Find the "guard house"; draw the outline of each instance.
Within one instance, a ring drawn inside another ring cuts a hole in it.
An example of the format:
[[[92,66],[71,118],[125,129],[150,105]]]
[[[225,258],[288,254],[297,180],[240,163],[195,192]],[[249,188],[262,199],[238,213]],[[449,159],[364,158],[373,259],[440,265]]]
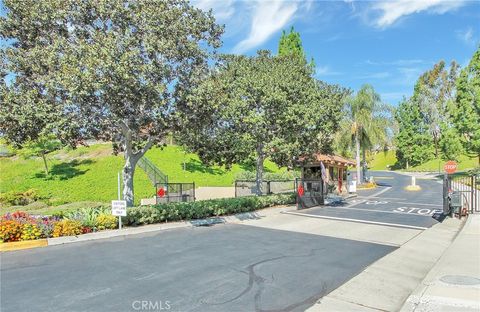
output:
[[[352,167],[356,165],[354,161],[335,155],[318,154],[318,153],[308,160],[301,161],[300,165],[301,167],[301,175],[302,179],[322,179],[326,188],[323,193],[331,193],[339,195],[348,193],[348,186],[347,181],[349,178],[348,167]]]

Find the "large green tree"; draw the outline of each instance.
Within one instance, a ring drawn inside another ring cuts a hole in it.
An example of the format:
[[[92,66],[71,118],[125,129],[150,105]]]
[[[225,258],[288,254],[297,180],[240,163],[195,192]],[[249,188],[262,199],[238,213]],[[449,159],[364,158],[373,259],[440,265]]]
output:
[[[307,64],[306,56],[301,39],[299,32],[295,31],[293,25],[288,33],[284,29],[279,41],[278,52],[278,56],[291,56],[296,57],[302,60]],[[312,57],[309,65],[313,68],[315,67],[314,61]]]
[[[411,100],[417,102],[423,114],[433,140],[435,152],[435,157],[440,157],[440,143],[444,152],[447,144],[451,144],[458,145],[457,142],[453,142],[455,138],[451,129],[450,124],[448,110],[449,103],[454,100],[455,88],[455,82],[457,78],[459,65],[453,60],[448,70],[444,61],[440,61],[431,69],[422,74],[419,78]],[[448,132],[448,136],[445,136],[445,142],[439,142],[443,139],[442,129]]]
[[[198,82],[198,76],[207,69],[210,55],[221,43],[220,38],[223,28],[216,24],[211,12],[207,13],[195,8],[185,0],[161,0],[142,1],[126,0],[108,1],[4,0],[7,15],[0,17],[0,37],[12,44],[2,48],[6,71],[14,75],[13,82],[8,86],[2,99],[0,115],[0,130],[8,140],[20,145],[29,140],[33,140],[48,127],[61,140],[74,146],[87,137],[113,141],[115,152],[123,152],[125,160],[123,171],[124,188],[123,195],[129,206],[133,205],[133,179],[136,163],[153,145],[159,143],[176,124],[177,115],[174,98],[178,93],[184,94]]]
[[[293,165],[301,156],[311,155],[315,152],[330,152],[335,128],[341,117],[340,113],[344,99],[349,92],[342,88],[317,81],[311,77],[312,69],[300,59],[287,56],[273,56],[267,51],[259,51],[258,55],[253,57],[237,56],[228,56],[216,71],[212,72],[195,92],[185,99],[184,105],[192,110],[199,109],[208,113],[201,117],[205,123],[197,122],[193,116],[185,115],[184,129],[191,129],[184,135],[183,142],[199,154],[203,162],[227,165],[254,159],[256,165],[257,194],[262,194],[263,170],[264,159],[270,158],[280,166]]]
[[[376,147],[383,147],[388,140],[390,126],[391,122],[390,118],[391,111],[389,106],[381,102],[381,98],[371,85],[365,84],[356,94],[346,101],[343,112],[344,117],[341,123],[340,131],[337,137],[337,145],[341,150],[345,150],[353,146],[357,167],[357,183],[362,183],[365,177],[366,169],[366,152]]]
[[[457,89],[456,98],[450,110],[451,114],[453,118],[453,122],[457,130],[461,135],[465,150],[469,153],[478,157],[478,161],[480,166],[480,46],[474,54],[467,67],[462,70],[456,84]]]
[[[395,115],[395,119],[398,125],[398,133],[396,133],[394,140],[396,148],[396,156],[400,165],[408,169],[411,166],[417,165],[429,160],[433,157],[434,151],[433,139],[429,131],[429,127],[418,103],[409,99],[403,99],[396,110]]]

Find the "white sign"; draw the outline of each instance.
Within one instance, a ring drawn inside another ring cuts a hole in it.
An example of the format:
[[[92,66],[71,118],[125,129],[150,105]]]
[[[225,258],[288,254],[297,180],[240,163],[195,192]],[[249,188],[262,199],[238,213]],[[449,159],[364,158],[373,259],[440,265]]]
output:
[[[127,211],[126,209],[127,205],[125,200],[112,200],[112,215],[117,216],[127,216]]]

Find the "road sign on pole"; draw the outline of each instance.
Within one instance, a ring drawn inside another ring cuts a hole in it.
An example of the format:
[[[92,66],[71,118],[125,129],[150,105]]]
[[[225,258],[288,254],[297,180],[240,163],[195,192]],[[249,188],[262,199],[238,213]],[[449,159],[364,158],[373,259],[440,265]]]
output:
[[[444,171],[448,174],[452,174],[456,172],[457,168],[457,163],[455,161],[449,160],[451,161],[447,161],[444,165]]]
[[[127,216],[127,212],[126,207],[127,209],[127,204],[125,200],[112,200],[112,215],[120,217],[119,218],[119,229],[123,228],[122,227],[121,218],[123,216]]]

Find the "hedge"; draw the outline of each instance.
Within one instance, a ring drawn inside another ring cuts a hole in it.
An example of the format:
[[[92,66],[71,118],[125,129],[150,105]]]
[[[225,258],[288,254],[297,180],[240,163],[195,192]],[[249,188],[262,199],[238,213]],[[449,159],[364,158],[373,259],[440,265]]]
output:
[[[126,217],[122,217],[122,223],[133,226],[163,222],[174,221],[198,219],[253,211],[264,208],[280,205],[295,204],[295,197],[293,193],[288,194],[281,194],[265,196],[254,196],[234,198],[216,199],[191,202],[186,202],[162,204],[150,206],[144,206],[128,208]]]

